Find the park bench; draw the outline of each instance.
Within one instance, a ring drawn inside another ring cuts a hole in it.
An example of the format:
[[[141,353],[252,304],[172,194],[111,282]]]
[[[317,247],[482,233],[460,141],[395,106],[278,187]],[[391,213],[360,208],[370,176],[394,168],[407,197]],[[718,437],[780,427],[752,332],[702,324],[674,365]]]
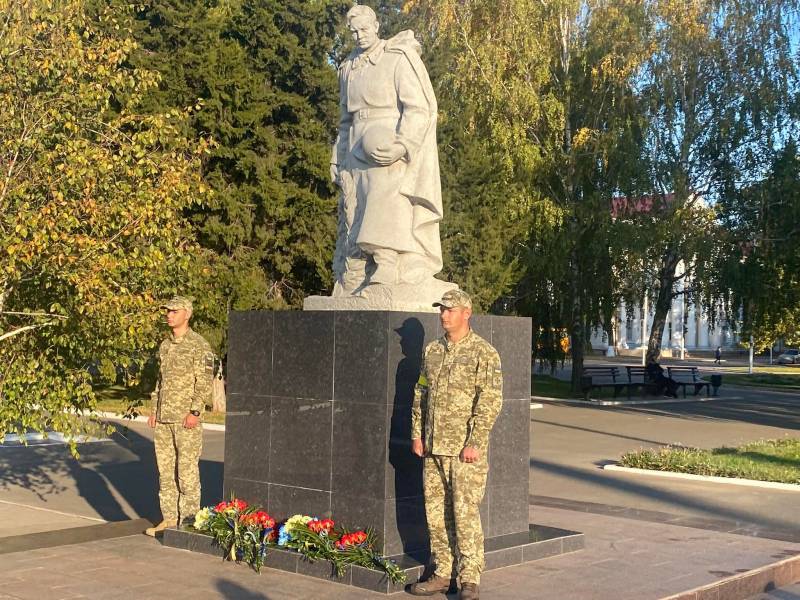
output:
[[[615,399],[621,390],[628,388],[628,382],[622,381],[621,375],[618,367],[610,366],[592,366],[590,367],[584,367],[581,379],[581,387],[585,400],[589,400],[589,394],[594,389],[600,390],[603,388],[608,388],[613,389]]]
[[[654,394],[658,391],[656,384],[649,380],[646,373],[646,368],[642,366],[626,366],[629,385],[628,394],[629,398],[631,389],[641,388],[643,394]]]
[[[694,395],[698,396],[703,387],[705,387],[707,395],[711,394],[710,390],[711,382],[702,379],[700,375],[697,367],[683,366],[668,366],[667,368],[669,377],[683,387],[683,397],[686,398],[686,389],[689,385],[694,387]]]

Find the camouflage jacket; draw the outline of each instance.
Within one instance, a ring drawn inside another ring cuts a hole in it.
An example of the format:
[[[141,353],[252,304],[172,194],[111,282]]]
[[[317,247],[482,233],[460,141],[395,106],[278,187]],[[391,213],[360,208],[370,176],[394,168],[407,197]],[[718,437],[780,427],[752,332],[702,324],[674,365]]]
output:
[[[499,353],[486,341],[471,330],[467,336],[455,344],[447,341],[446,336],[429,344],[425,349],[420,377],[416,386],[412,412],[411,439],[423,438],[427,454],[457,456],[465,446],[471,446],[483,452],[487,450],[490,432],[502,405],[502,374]]]
[[[157,420],[161,422],[181,422],[190,410],[204,411],[205,404],[211,404],[214,361],[214,355],[208,342],[200,335],[190,329],[179,339],[172,335],[163,341],[159,349],[159,373],[155,390],[151,393],[152,408],[156,410]]]

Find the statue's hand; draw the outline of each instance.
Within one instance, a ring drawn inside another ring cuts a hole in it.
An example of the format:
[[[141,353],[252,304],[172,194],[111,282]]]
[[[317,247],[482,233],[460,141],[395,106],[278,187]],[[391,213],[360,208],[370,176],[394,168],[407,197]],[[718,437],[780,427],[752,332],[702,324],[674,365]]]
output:
[[[330,168],[330,173],[331,181],[337,185],[341,186],[341,181],[340,177],[339,168],[337,164],[331,163]]]
[[[404,145],[396,141],[389,144],[379,147],[372,153],[371,158],[379,165],[384,166],[388,166],[394,163],[406,155],[406,149]]]

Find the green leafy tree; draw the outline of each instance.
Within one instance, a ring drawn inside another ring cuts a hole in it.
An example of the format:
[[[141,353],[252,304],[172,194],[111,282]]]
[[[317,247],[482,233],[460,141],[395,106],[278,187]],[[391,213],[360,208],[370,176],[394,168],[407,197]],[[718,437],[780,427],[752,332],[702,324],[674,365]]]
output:
[[[7,432],[22,433],[29,429],[77,433],[87,425],[75,413],[95,407],[89,368],[94,367],[107,379],[115,379],[115,366],[141,365],[158,338],[158,303],[192,268],[195,249],[181,211],[205,198],[200,178],[200,161],[207,144],[189,142],[181,133],[188,115],[177,110],[143,115],[140,101],[158,85],[157,73],[124,66],[136,45],[124,31],[109,35],[117,27],[110,10],[89,19],[80,0],[0,0],[0,238],[0,441]]]
[[[502,212],[524,218],[528,228],[524,253],[508,249],[524,265],[523,278],[518,288],[518,309],[534,317],[534,330],[543,333],[535,347],[554,357],[561,353],[564,331],[571,337],[574,385],[578,383],[590,328],[601,323],[603,313],[610,313],[612,284],[610,199],[619,187],[625,164],[635,159],[638,108],[633,95],[633,76],[646,55],[641,3],[564,1],[539,3],[516,0],[493,1],[415,0],[406,6],[431,26],[432,36],[451,60],[443,88],[453,119],[462,119],[465,134],[484,140],[496,161],[498,188],[506,192]]]
[[[721,218],[726,227],[726,251],[715,258],[703,279],[715,288],[707,295],[723,298],[728,308],[729,319],[740,324],[744,339],[753,336],[756,350],[763,350],[782,338],[788,344],[800,344],[800,252],[796,251],[800,244],[800,156],[796,142],[791,140],[774,158],[768,178],[724,199],[720,203]]]
[[[714,241],[720,228],[715,226],[714,204],[724,197],[759,180],[768,169],[774,146],[787,117],[797,70],[791,54],[790,32],[796,1],[763,2],[756,0],[656,0],[647,3],[651,34],[652,51],[639,76],[639,93],[648,118],[643,155],[649,163],[652,194],[659,198],[653,218],[657,219],[647,262],[654,299],[654,317],[647,350],[648,359],[659,356],[666,318],[682,277],[695,281],[698,288],[706,287],[697,277],[710,271],[703,266],[719,252]],[[716,310],[720,297],[698,297],[712,315]],[[676,270],[681,261],[685,267],[684,275],[678,275]]]

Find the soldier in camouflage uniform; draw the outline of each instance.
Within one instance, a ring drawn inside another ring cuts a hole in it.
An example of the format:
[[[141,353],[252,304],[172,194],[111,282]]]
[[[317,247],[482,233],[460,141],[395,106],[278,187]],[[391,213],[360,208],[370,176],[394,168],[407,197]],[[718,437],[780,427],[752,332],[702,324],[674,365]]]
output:
[[[502,375],[499,354],[491,345],[471,330],[469,324],[472,304],[469,295],[460,290],[451,290],[435,305],[440,308],[441,322],[446,335],[425,347],[421,374],[416,388],[412,412],[412,451],[424,459],[424,494],[431,549],[436,565],[435,574],[428,580],[411,585],[411,594],[429,596],[450,590],[452,575],[457,574],[461,587],[459,599],[478,600],[480,577],[484,564],[484,540],[479,508],[484,495],[488,468],[487,455],[490,431],[502,407]]]
[[[154,428],[155,450],[160,482],[159,497],[163,521],[144,532],[151,536],[194,515],[200,507],[199,459],[202,447],[202,416],[205,406],[211,402],[214,356],[207,341],[189,327],[192,311],[191,299],[177,296],[160,307],[166,311],[166,320],[172,331],[170,337],[164,340],[159,349],[160,368],[156,387],[152,394],[151,415],[147,423]]]

